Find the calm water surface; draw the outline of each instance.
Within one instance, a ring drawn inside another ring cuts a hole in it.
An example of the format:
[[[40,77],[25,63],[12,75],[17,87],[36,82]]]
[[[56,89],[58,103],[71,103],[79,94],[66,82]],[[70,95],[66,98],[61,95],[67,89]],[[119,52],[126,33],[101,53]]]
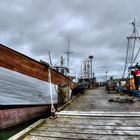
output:
[[[0,133],[0,140],[6,140],[17,133],[24,129],[35,122],[36,121],[38,120],[32,120],[34,121],[27,122],[23,124],[21,124],[15,127],[13,127],[9,129],[5,130],[1,130]]]

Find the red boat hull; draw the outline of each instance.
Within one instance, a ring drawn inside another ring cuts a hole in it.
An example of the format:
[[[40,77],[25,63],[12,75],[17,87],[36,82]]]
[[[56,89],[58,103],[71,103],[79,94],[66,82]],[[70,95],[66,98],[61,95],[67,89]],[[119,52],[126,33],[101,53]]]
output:
[[[26,122],[30,120],[32,120],[36,118],[40,117],[44,115],[49,115],[50,113],[50,107],[49,105],[47,106],[41,106],[25,107],[18,108],[8,109],[1,109],[0,112],[0,129],[4,129],[20,124],[24,122]]]

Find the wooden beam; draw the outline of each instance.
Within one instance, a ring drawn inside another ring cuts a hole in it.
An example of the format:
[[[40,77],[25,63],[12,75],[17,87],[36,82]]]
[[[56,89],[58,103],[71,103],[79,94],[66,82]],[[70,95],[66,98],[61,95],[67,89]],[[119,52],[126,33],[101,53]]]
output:
[[[129,116],[134,117],[140,117],[140,112],[128,112],[130,111],[124,112],[108,112],[94,111],[63,111],[59,112],[56,112],[56,115],[71,116],[89,116],[96,117],[94,116],[99,117],[131,117]]]

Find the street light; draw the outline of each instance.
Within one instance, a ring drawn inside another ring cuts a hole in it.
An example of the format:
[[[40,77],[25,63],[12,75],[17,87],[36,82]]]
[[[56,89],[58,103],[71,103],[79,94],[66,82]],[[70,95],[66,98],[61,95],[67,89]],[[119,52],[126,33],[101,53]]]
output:
[[[108,71],[104,71],[106,72],[106,82],[107,80],[107,75]]]

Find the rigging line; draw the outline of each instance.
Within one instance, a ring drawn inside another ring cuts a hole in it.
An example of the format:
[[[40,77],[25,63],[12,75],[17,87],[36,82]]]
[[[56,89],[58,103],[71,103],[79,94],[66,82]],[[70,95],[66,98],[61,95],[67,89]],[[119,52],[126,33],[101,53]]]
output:
[[[139,48],[134,59],[132,63],[133,64],[136,60],[140,51],[140,46]],[[139,41],[140,41],[139,32],[137,31]]]
[[[131,61],[130,65],[132,66],[133,59],[134,57],[135,47],[136,39],[134,35],[134,41],[132,49]]]
[[[139,38],[139,33],[136,29],[136,32]],[[140,38],[139,39],[140,41]]]
[[[140,46],[135,57],[132,64],[136,61],[137,58],[140,51]]]

